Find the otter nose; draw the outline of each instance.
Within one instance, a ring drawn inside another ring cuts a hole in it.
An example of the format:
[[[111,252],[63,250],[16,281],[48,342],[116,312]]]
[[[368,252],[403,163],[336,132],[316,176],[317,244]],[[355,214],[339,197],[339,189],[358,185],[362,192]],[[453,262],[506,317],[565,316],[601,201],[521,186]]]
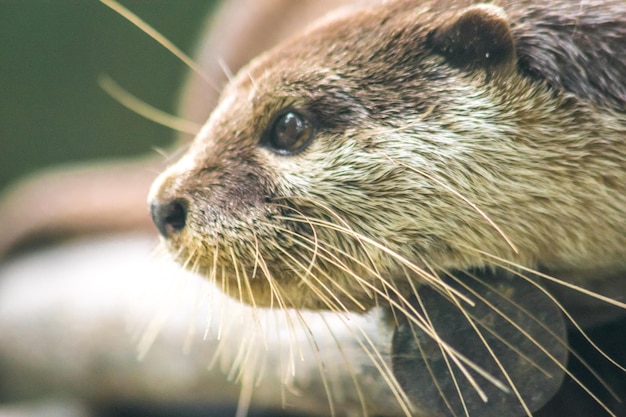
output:
[[[177,199],[168,202],[162,203],[154,201],[150,204],[150,210],[152,219],[162,236],[167,238],[180,231],[185,227],[187,218],[187,202]]]

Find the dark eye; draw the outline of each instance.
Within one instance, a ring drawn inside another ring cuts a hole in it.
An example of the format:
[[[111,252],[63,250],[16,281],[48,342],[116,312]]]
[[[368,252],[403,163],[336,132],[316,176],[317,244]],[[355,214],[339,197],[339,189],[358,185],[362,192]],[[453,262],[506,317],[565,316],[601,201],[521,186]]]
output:
[[[278,117],[273,123],[269,132],[268,143],[271,148],[281,154],[293,154],[303,149],[309,142],[313,135],[313,127],[311,123],[306,117],[299,113],[294,111],[290,111]]]

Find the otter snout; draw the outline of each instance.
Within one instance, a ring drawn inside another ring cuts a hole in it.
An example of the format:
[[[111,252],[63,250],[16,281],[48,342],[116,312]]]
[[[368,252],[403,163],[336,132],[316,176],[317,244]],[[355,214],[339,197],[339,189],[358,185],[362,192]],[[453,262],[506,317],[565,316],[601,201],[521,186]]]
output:
[[[148,196],[148,202],[152,220],[160,233],[165,238],[170,238],[184,229],[187,225],[189,210],[189,201],[184,196],[176,185],[174,179],[180,177],[181,173],[174,165],[160,175],[153,183]]]
[[[188,203],[180,198],[165,202],[161,202],[154,200],[150,203],[150,212],[153,221],[160,233],[163,237],[168,238],[184,229],[186,225],[188,209]]]

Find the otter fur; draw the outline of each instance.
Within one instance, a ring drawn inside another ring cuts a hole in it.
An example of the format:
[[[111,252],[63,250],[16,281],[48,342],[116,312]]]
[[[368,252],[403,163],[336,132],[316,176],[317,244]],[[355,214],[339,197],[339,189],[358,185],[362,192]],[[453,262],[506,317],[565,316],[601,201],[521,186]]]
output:
[[[312,271],[341,304],[355,310],[357,303],[367,308],[379,301],[362,281],[381,288],[380,280],[369,278],[373,270],[403,290],[416,277],[403,271],[410,263],[422,269],[459,270],[505,263],[536,269],[589,271],[589,280],[603,270],[624,270],[626,261],[626,147],[623,140],[626,129],[626,63],[617,60],[626,35],[626,9],[622,3],[513,2],[499,6],[451,2],[420,3],[399,0],[335,15],[253,61],[228,85],[216,109],[184,157],[156,181],[151,196],[154,218],[174,254],[207,276],[216,268],[225,268],[232,280],[237,268],[251,274],[262,258],[273,280],[279,283],[293,307],[318,309],[329,307],[300,276]],[[314,132],[308,144],[292,154],[272,147],[266,138],[277,118],[293,109],[311,124]],[[256,304],[269,305],[272,297],[267,278],[249,279]]]

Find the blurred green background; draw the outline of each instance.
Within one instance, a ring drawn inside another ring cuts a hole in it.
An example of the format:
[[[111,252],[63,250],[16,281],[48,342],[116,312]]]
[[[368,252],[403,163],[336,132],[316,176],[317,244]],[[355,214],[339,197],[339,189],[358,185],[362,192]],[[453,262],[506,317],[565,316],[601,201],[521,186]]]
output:
[[[98,76],[106,74],[135,95],[148,103],[171,113],[175,111],[177,97],[187,69],[183,64],[145,34],[97,0],[0,0],[0,191],[18,177],[42,168],[61,163],[147,153],[154,147],[162,147],[172,142],[173,132],[141,117],[117,103],[98,86]],[[120,2],[145,20],[187,53],[193,52],[194,42],[216,0],[121,0]]]

